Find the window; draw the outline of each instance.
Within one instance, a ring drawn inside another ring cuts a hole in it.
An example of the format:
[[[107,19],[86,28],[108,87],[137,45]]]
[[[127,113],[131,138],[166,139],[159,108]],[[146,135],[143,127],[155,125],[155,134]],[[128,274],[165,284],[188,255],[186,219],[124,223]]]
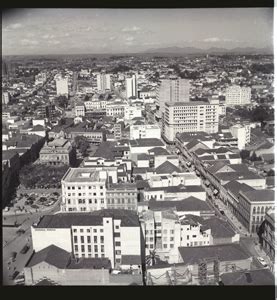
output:
[[[94,236],[94,243],[97,243],[97,236]]]
[[[121,246],[121,242],[115,242],[115,246]]]
[[[81,245],[81,252],[85,252],[85,246],[83,245]]]
[[[167,244],[165,244],[164,243],[163,248],[167,248]]]
[[[100,229],[101,234],[103,231],[103,229]]]
[[[84,236],[80,236],[81,240],[81,243],[84,243]]]
[[[93,229],[93,232],[96,233],[97,231],[97,229]]]
[[[77,236],[74,236],[74,243],[77,243],[78,241]]]
[[[88,252],[91,252],[91,245],[88,245]]]
[[[87,243],[91,243],[91,237],[89,236],[87,236]]]
[[[101,245],[101,252],[104,252],[104,245]]]
[[[115,226],[116,229],[120,229],[119,228],[118,224],[117,226]]]
[[[120,257],[119,260],[117,257],[116,262],[116,263],[120,263],[121,261]]]
[[[193,238],[196,238],[196,235],[192,235]]]
[[[94,252],[98,252],[98,246],[96,244],[94,247]]]
[[[100,236],[100,243],[104,243],[104,236]]]
[[[87,233],[90,233],[90,229],[87,229]]]
[[[189,235],[187,235],[187,241],[189,239]]]
[[[75,245],[74,248],[75,252],[78,252],[78,245]]]
[[[73,229],[73,232],[77,232],[77,229]]]
[[[103,186],[100,186],[100,189],[103,189]]]
[[[170,230],[170,233],[173,234],[174,234],[174,230]]]
[[[170,241],[174,241],[174,237],[170,237]]]

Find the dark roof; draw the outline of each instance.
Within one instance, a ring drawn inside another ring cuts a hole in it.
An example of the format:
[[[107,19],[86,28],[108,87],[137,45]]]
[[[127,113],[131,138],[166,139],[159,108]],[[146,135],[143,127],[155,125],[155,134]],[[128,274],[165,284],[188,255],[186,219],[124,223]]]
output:
[[[116,209],[104,209],[99,211],[76,213],[75,212],[69,213],[59,213],[52,215],[47,215],[43,216],[41,220],[36,227],[39,228],[69,228],[72,226],[97,226],[103,224],[103,217],[111,217],[115,219],[121,219],[121,226],[126,227],[135,226],[139,226],[138,218],[136,213],[130,210]]]
[[[121,264],[124,265],[141,265],[142,263],[141,256],[139,255],[122,255],[122,257]]]
[[[64,269],[67,265],[70,257],[71,255],[70,253],[54,245],[51,245],[39,251],[34,253],[31,258],[28,262],[26,266],[27,267],[32,267],[42,262],[45,262],[56,267],[60,269]]]
[[[156,174],[172,174],[174,172],[180,173],[181,171],[181,170],[170,162],[168,161],[166,161],[158,167],[156,169]]]
[[[227,222],[217,217],[212,217],[205,220],[204,219],[203,225],[206,227],[210,228],[213,238],[224,238],[233,237],[236,233]]]
[[[242,173],[240,172],[224,172],[216,173],[215,176],[220,180],[226,181],[239,180],[258,179],[262,179],[264,178],[260,176],[254,173],[254,172],[249,171],[247,172]]]
[[[241,191],[248,191],[255,190],[254,188],[244,183],[241,183],[235,180],[233,180],[224,185],[224,187],[226,190],[231,192],[232,194],[238,198],[240,190]]]
[[[148,188],[150,187],[148,181],[149,180],[137,180],[136,183],[137,188],[140,189]]]
[[[167,201],[165,200],[161,201],[157,201],[153,199],[152,198],[149,202],[149,209],[152,210],[158,210],[166,208],[176,208],[177,211],[212,211],[211,207],[204,201],[201,200],[192,196],[191,196],[187,198],[182,200],[176,201]]]
[[[35,286],[56,286],[60,284],[54,282],[54,281],[48,279],[44,279],[40,281],[35,284]]]
[[[107,258],[79,258],[77,259],[71,258],[67,266],[67,269],[102,269],[102,268],[106,269],[110,269],[111,267],[111,263],[109,259]]]
[[[17,149],[8,149],[10,150],[6,150],[2,151],[2,161],[9,160],[11,160],[13,157],[18,156],[18,151],[15,150]]]
[[[133,147],[151,147],[160,146],[164,146],[163,142],[159,139],[155,138],[144,138],[146,139],[142,139],[130,140],[130,146]]]
[[[185,185],[181,184],[177,186],[170,186],[165,188],[165,190],[167,193],[182,192],[205,192],[205,189],[201,186],[189,185]]]
[[[153,172],[153,169],[152,168],[142,167],[135,167],[133,168],[133,172],[134,176],[136,174],[140,174],[148,172]]]
[[[150,156],[150,155],[143,153],[139,154],[138,153],[137,160],[149,160]]]
[[[149,148],[148,153],[151,154],[153,153],[155,156],[160,155],[169,155],[170,153],[165,149],[161,147],[155,147],[150,149]]]
[[[92,156],[95,157],[101,157],[109,159],[113,159],[114,157],[114,155],[113,150],[116,144],[116,142],[105,141],[100,144],[96,151]]]
[[[251,257],[251,255],[247,253],[241,246],[240,244],[224,244],[222,245],[203,246],[197,247],[179,247],[178,249],[184,263],[187,264],[198,264],[201,259],[206,258],[218,257],[221,262],[228,261],[235,261],[240,260],[247,259]]]
[[[249,285],[273,285],[275,284],[275,280],[274,276],[270,271],[269,269],[258,269],[256,270],[239,271],[235,272],[227,273],[223,274],[220,276],[221,280],[224,285],[236,285],[240,286]]]
[[[203,132],[184,132],[180,134],[178,134],[178,139],[182,141],[183,142],[187,142],[192,140],[192,139],[209,140],[213,137],[207,133],[202,131]]]
[[[268,201],[274,201],[275,196],[274,198],[275,193],[274,190],[254,190],[250,191],[245,191],[241,192],[241,194],[246,196],[250,201],[251,202]]]

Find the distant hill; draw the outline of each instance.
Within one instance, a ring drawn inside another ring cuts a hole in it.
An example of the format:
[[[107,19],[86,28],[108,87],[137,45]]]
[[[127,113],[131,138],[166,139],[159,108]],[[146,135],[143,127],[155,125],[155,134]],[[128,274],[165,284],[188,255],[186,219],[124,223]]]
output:
[[[153,48],[142,52],[140,53],[149,54],[174,54],[178,55],[195,54],[273,54],[273,49],[271,48],[265,48],[243,47],[239,47],[231,49],[212,47],[208,49],[203,49],[192,47],[167,47],[165,48]]]

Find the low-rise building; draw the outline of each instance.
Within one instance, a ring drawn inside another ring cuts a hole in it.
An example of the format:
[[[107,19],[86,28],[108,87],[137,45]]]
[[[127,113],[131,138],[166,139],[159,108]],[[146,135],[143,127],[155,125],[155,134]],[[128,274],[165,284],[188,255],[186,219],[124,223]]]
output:
[[[43,163],[51,165],[69,165],[74,166],[74,165],[76,161],[76,152],[69,141],[65,139],[55,139],[55,140],[48,142],[46,142],[42,149],[41,148],[39,159],[41,163]]]
[[[130,139],[134,139],[147,138],[155,138],[160,139],[161,137],[161,130],[159,126],[157,125],[146,125],[142,124],[144,125],[131,125],[130,128]]]

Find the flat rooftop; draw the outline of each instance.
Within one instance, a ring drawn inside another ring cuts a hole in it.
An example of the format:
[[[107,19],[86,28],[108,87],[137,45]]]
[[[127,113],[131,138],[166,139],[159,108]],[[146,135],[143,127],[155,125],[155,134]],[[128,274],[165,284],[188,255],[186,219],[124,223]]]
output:
[[[99,176],[100,171],[93,168],[85,167],[87,168],[70,168],[64,176],[62,180],[68,182],[96,182],[94,181],[101,182],[105,182],[106,179],[102,178],[100,178],[100,174]]]

